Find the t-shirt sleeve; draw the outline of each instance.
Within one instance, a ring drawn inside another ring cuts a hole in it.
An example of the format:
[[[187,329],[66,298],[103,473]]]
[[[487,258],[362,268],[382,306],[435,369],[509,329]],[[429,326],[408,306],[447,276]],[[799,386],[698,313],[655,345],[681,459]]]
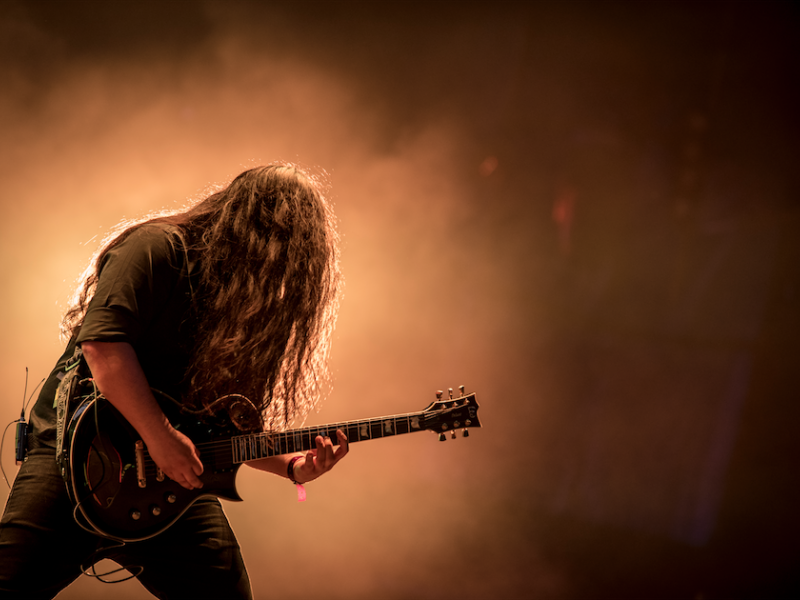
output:
[[[180,275],[182,253],[177,252],[172,236],[160,225],[149,224],[140,227],[106,253],[102,260],[95,293],[89,305],[76,342],[91,341],[124,342],[135,344],[143,332],[154,320],[173,292]]]

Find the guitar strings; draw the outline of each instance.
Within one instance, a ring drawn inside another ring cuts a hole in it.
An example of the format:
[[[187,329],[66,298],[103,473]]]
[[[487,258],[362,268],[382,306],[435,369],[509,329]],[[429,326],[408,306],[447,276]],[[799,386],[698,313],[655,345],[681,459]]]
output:
[[[341,429],[348,434],[348,444],[367,439],[377,439],[398,435],[396,426],[398,421],[405,420],[409,430],[400,433],[411,433],[424,430],[422,426],[418,428],[411,428],[411,419],[421,417],[420,413],[412,412],[365,420],[355,420],[330,424],[321,426],[313,426],[291,431],[271,433],[266,432],[236,436],[231,438],[197,443],[196,447],[200,452],[201,461],[205,457],[207,462],[224,463],[230,458],[235,465],[239,463],[233,455],[233,450],[231,440],[238,437],[245,438],[250,437],[256,440],[273,437],[278,439],[277,445],[273,440],[268,441],[270,451],[277,448],[274,454],[267,452],[264,458],[305,451],[301,449],[288,450],[290,441],[293,447],[295,441],[299,436],[301,441],[308,441],[309,447],[313,447],[311,442],[318,436],[328,436],[331,431]],[[374,426],[384,424],[389,421],[394,421],[395,427],[391,435],[385,436],[383,427],[380,428],[381,436],[372,436]],[[145,475],[149,476],[158,472],[158,467],[148,453],[145,459]],[[363,426],[367,426],[370,436],[363,439],[360,435],[360,431]],[[357,439],[350,439],[352,433],[359,434]]]

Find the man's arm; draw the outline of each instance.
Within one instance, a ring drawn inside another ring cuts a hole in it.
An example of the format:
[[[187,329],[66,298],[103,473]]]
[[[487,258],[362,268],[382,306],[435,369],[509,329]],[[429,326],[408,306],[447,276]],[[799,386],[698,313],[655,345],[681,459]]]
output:
[[[132,346],[125,342],[108,342],[86,341],[80,344],[93,377],[100,391],[120,412],[142,437],[152,458],[166,475],[187,489],[201,488],[202,484],[198,477],[204,471],[197,449],[189,438],[172,427],[154,397]],[[294,476],[296,481],[304,483],[315,479],[331,469],[348,451],[347,439],[343,431],[337,431],[338,445],[335,449],[331,440],[320,436],[316,438],[316,449],[310,451],[294,464]],[[254,468],[287,477],[288,463],[296,454],[263,459],[246,463]]]
[[[198,452],[191,440],[172,426],[154,398],[133,347],[125,342],[108,342],[86,341],[80,344],[93,377],[100,391],[121,413],[142,437],[150,455],[165,474],[184,488],[191,489],[203,487],[198,477],[203,471],[203,466],[198,457]]]

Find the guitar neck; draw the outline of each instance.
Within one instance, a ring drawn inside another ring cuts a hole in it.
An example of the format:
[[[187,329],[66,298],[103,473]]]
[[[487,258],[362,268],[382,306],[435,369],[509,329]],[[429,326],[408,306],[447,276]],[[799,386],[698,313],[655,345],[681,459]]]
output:
[[[349,443],[389,437],[425,430],[424,422],[425,416],[423,412],[408,414],[308,427],[277,433],[260,433],[237,436],[230,439],[235,463],[241,463],[286,454],[308,451],[316,447],[316,436],[329,437],[336,442],[336,430],[342,430],[346,435]]]

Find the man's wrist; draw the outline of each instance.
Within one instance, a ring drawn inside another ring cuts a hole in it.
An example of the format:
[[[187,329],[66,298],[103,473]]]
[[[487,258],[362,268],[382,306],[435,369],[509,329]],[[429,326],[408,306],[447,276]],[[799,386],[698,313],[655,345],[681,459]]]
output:
[[[302,485],[298,480],[295,472],[295,468],[299,460],[304,459],[304,456],[300,455],[292,457],[287,464],[287,476],[291,482],[297,485]]]

